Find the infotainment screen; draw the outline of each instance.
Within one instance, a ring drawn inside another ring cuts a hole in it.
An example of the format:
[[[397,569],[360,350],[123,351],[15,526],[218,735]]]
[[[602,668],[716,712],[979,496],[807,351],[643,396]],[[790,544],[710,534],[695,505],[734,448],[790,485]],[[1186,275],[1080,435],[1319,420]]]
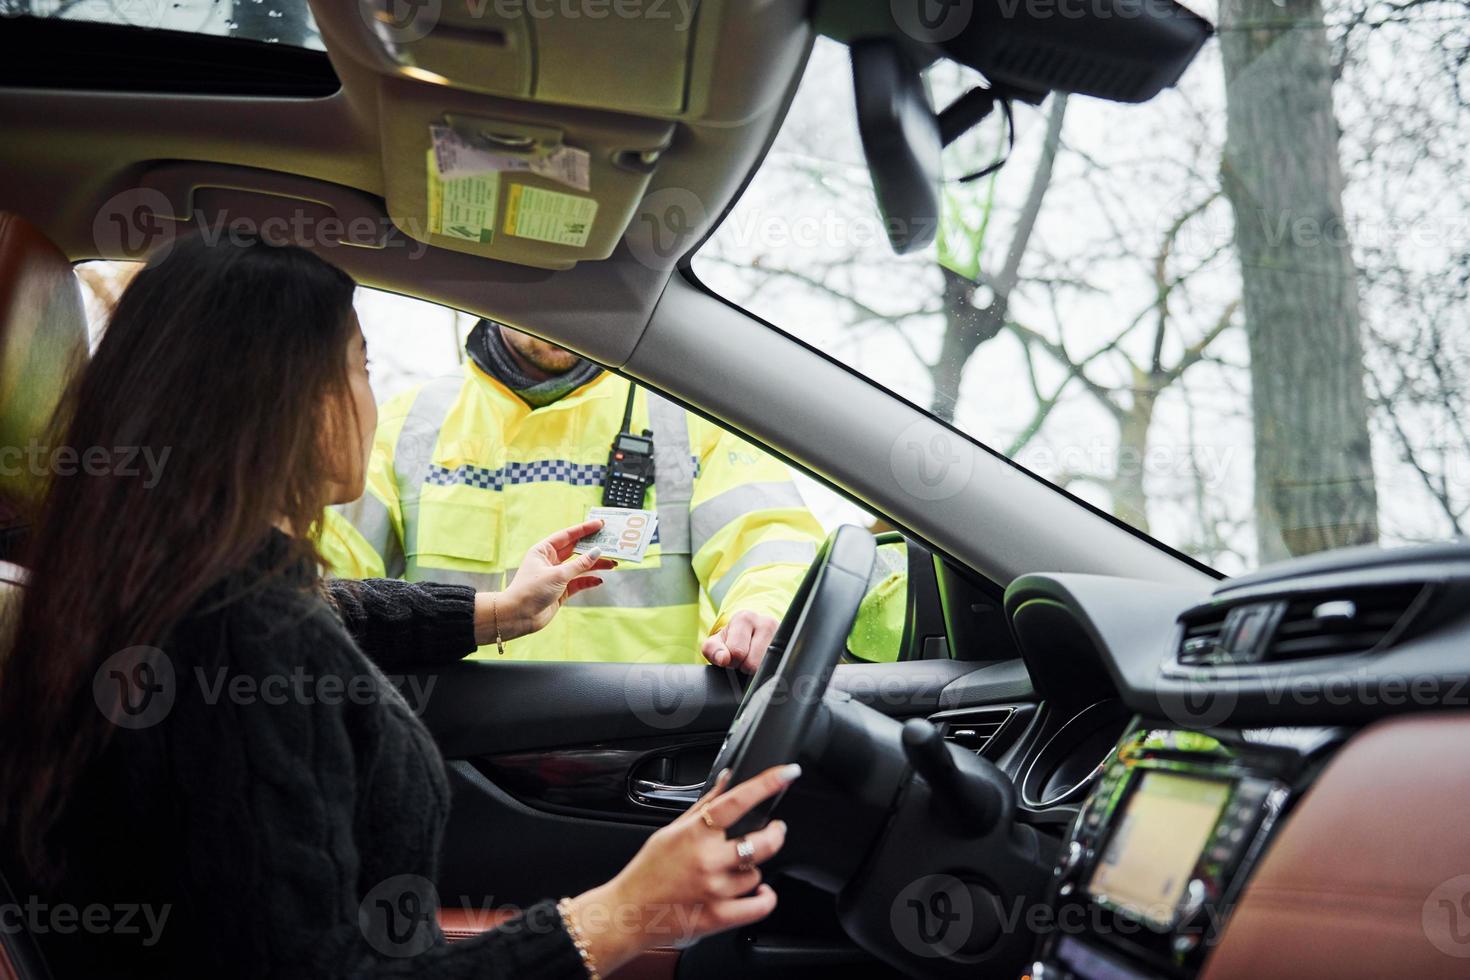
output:
[[[1104,848],[1088,887],[1092,894],[1163,930],[1170,927],[1199,857],[1229,797],[1231,783],[1159,771],[1147,771],[1141,777]]]

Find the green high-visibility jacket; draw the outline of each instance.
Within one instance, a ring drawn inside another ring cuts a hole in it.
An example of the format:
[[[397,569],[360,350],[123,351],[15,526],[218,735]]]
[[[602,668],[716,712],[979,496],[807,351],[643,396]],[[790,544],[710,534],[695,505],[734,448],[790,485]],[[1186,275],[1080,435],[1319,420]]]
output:
[[[504,589],[528,549],[552,531],[583,521],[589,507],[600,505],[608,449],[620,428],[629,382],[607,373],[550,405],[533,410],[503,385],[469,362],[464,373],[428,383],[383,405],[369,468],[367,492],[358,502],[328,511],[321,534],[321,549],[333,573],[342,577],[388,577],[467,584],[485,592]],[[572,597],[546,629],[508,642],[508,654],[518,659],[642,662],[701,662],[700,643],[740,609],[781,617],[824,535],[781,460],[641,387],[635,399],[632,429],[654,432],[656,477],[644,506],[659,513],[657,536],[644,561],[601,574],[605,584]],[[494,656],[494,646],[482,648],[475,656]]]

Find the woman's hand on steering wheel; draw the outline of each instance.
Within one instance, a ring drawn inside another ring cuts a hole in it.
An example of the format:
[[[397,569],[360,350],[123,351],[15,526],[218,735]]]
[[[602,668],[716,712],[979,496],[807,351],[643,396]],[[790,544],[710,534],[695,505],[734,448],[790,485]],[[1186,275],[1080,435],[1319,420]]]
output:
[[[725,830],[758,805],[784,791],[800,774],[800,765],[775,766],[727,791],[728,773],[722,774],[715,787],[676,820],[654,832],[625,868],[609,882],[570,900],[570,915],[585,938],[594,963],[604,977],[632,957],[652,946],[686,941],[761,920],[775,908],[777,894],[763,881],[758,866],[779,852],[786,839],[786,824],[778,820],[738,840],[728,840]]]

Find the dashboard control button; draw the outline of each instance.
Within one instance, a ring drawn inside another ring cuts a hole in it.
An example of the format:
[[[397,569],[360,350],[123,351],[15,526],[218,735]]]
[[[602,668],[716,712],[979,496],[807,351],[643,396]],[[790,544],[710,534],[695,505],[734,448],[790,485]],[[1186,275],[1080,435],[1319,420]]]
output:
[[[1188,884],[1185,897],[1179,909],[1179,923],[1188,924],[1200,914],[1209,896],[1210,889],[1205,881],[1195,877]]]
[[[1069,842],[1056,870],[1056,876],[1061,877],[1067,877],[1078,868],[1084,855],[1084,849],[1081,843],[1076,840]]]

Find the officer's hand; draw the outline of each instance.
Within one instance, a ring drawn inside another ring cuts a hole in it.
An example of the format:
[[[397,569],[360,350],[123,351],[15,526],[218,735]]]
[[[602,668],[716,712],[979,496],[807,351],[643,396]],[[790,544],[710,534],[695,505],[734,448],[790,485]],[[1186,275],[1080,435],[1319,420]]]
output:
[[[708,637],[702,645],[701,652],[711,664],[721,667],[733,667],[752,674],[759,666],[779,624],[778,620],[770,616],[747,610],[742,610],[735,613],[725,627]]]
[[[573,549],[578,541],[602,528],[602,520],[590,520],[554,533],[531,548],[526,554],[517,573],[507,589],[497,597],[499,618],[503,637],[507,639],[537,631],[549,624],[563,602],[582,590],[600,585],[602,580],[592,573],[612,569],[617,563],[594,552],[573,556]]]

